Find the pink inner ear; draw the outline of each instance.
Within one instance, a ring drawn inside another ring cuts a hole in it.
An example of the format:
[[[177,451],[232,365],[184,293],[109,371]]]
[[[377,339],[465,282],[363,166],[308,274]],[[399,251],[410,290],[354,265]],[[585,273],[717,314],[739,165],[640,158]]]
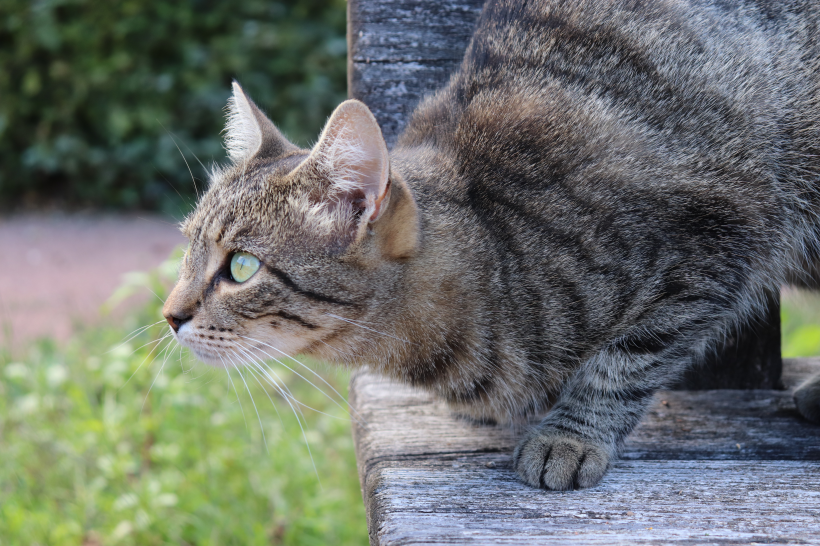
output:
[[[370,217],[368,221],[372,222],[378,219],[380,215],[381,211],[381,207],[387,194],[390,187],[390,181],[388,176],[387,182],[384,189],[379,197],[375,201],[374,210]]]
[[[357,101],[347,101],[338,107],[327,124],[316,150],[325,159],[326,171],[332,183],[331,191],[343,200],[364,211],[372,210],[367,221],[373,221],[378,218],[388,187],[389,160],[386,147],[378,124],[365,105]]]

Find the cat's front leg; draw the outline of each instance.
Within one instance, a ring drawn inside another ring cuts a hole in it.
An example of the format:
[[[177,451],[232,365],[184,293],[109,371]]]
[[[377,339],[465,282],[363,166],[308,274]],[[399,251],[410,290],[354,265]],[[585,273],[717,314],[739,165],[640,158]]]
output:
[[[589,487],[598,484],[616,455],[619,443],[638,423],[656,390],[665,384],[670,370],[676,366],[664,358],[676,360],[670,351],[646,352],[635,354],[634,349],[622,341],[612,345],[582,365],[565,386],[556,404],[544,420],[519,443],[514,453],[514,467],[521,478],[531,486],[554,490],[564,490]]]

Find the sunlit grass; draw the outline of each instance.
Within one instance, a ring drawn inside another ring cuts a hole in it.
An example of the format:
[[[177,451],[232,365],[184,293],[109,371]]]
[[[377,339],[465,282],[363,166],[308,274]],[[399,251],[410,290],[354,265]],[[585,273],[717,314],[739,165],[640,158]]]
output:
[[[781,317],[782,347],[781,351],[784,358],[814,356],[820,355],[820,294],[805,290],[788,289],[783,291],[781,299]]]
[[[160,324],[120,346],[129,329],[108,328],[85,332],[63,346],[42,340],[16,356],[0,355],[0,544],[83,545],[176,545],[367,544],[367,534],[348,415],[333,402],[290,372],[278,366],[275,371],[300,401],[330,415],[321,415],[303,408],[305,435],[287,402],[272,388],[265,389],[245,374],[259,417],[237,372],[232,374],[235,391],[224,370],[216,370],[180,357],[179,350],[151,351],[153,345],[140,346],[162,335]],[[340,393],[346,394],[348,376],[309,361]],[[139,315],[143,325],[157,319],[158,303],[151,303]],[[139,281],[155,283],[154,291],[167,289],[167,283],[158,272]]]

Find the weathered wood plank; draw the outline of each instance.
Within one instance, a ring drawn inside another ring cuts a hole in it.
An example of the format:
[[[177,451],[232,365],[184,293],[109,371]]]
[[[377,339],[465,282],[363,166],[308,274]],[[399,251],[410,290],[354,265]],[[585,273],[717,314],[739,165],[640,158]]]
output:
[[[820,460],[820,428],[801,420],[795,411],[790,390],[722,390],[718,391],[664,391],[657,394],[655,402],[646,417],[630,436],[622,451],[622,457],[629,459],[716,459],[781,460],[795,459]],[[462,451],[507,452],[513,449],[521,428],[477,425],[451,414],[445,404],[425,392],[372,375],[366,374],[353,378],[351,402],[367,421],[368,443],[362,444],[360,453],[366,460],[374,456],[410,456],[453,453]],[[820,360],[789,361],[788,377],[792,385],[815,368],[820,371]]]
[[[472,454],[429,462],[404,461],[400,464],[379,463],[369,486],[371,545],[444,544],[609,545],[622,544],[820,544],[820,462],[681,461],[622,461],[615,464],[602,485],[592,490],[565,493],[545,492],[525,488],[516,478],[505,456]]]
[[[449,413],[445,405],[420,390],[394,384],[370,373],[360,373],[351,382],[351,404],[363,422],[354,426],[358,463],[373,544],[558,544],[572,537],[575,544],[616,544],[695,543],[700,544],[781,543],[820,544],[820,427],[805,422],[795,414],[790,391],[666,391],[659,394],[651,411],[625,444],[621,459],[597,488],[569,493],[549,493],[528,488],[516,479],[510,462],[518,431],[511,428],[475,425]],[[784,377],[790,387],[820,368],[820,360],[788,360]]]

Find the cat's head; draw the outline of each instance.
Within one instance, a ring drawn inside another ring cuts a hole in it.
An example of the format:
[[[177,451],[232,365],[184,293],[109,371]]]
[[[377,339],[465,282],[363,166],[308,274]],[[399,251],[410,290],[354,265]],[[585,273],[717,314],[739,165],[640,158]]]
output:
[[[313,150],[303,150],[290,143],[235,82],[225,132],[230,164],[212,172],[210,187],[181,228],[191,243],[180,267],[179,281],[162,309],[178,340],[202,360],[215,365],[232,366],[252,354],[256,356],[317,352],[318,347],[333,345],[352,320],[372,314],[374,309],[390,300],[399,268],[415,254],[418,244],[418,215],[411,193],[400,177],[391,171],[387,149],[376,120],[362,102],[347,100],[334,111]]]

